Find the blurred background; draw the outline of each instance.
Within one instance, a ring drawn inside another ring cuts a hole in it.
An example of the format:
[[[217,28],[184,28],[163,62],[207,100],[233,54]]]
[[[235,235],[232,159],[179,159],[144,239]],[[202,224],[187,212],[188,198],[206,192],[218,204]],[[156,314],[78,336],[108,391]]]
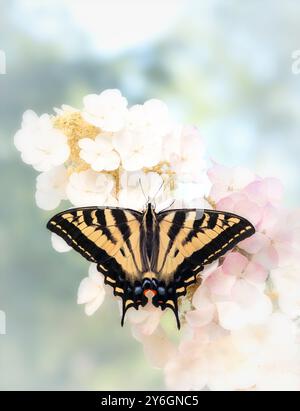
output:
[[[0,74],[0,199],[0,310],[6,311],[7,335],[0,335],[0,389],[81,389],[85,390],[120,389],[158,389],[164,387],[160,371],[151,369],[144,358],[141,345],[132,338],[128,328],[121,328],[116,303],[109,299],[91,319],[86,317],[81,306],[76,306],[76,295],[79,282],[86,276],[88,264],[76,253],[58,254],[52,248],[45,224],[51,213],[37,209],[34,199],[36,171],[21,162],[19,155],[13,145],[13,137],[21,122],[22,113],[29,107],[41,115],[64,103],[77,107],[82,107],[82,97],[89,93],[98,93],[107,88],[119,88],[132,105],[153,97],[164,99],[178,119],[198,126],[206,141],[210,155],[216,160],[228,165],[247,165],[263,176],[276,176],[282,179],[286,189],[286,205],[298,206],[300,198],[299,176],[300,172],[300,76],[292,72],[292,53],[300,48],[300,2],[289,0],[254,0],[250,2],[213,0],[192,1],[186,0],[69,0],[0,0],[0,49],[6,54],[6,74]]]

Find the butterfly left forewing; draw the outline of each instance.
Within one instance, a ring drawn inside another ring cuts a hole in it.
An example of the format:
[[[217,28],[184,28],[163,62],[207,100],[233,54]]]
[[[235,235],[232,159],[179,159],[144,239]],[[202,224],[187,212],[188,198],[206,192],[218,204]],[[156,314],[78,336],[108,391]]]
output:
[[[132,306],[138,307],[138,306],[146,303],[145,299],[141,297],[140,302],[133,293],[134,283],[140,280],[141,274],[145,270],[141,255],[140,238],[139,236],[142,214],[134,210],[109,207],[84,207],[67,210],[52,217],[47,225],[48,229],[63,238],[73,249],[77,251],[88,260],[97,264],[98,270],[104,275],[106,283],[113,287],[115,295],[121,296],[123,301],[123,322],[126,311]]]

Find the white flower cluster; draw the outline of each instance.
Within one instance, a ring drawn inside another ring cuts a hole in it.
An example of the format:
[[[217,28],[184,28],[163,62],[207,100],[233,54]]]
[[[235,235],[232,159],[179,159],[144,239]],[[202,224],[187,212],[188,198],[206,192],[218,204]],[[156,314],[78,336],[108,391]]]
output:
[[[76,110],[66,106],[57,111],[58,116],[52,118],[45,113],[39,118],[32,110],[24,113],[22,127],[15,135],[15,145],[20,152],[24,162],[31,165],[38,171],[42,172],[37,178],[36,202],[39,207],[49,211],[56,208],[62,200],[69,200],[73,206],[98,205],[126,205],[141,208],[145,202],[139,182],[141,180],[143,188],[150,197],[164,180],[167,187],[171,185],[182,191],[183,186],[191,185],[188,196],[190,200],[203,197],[203,185],[200,170],[203,165],[203,143],[195,128],[176,125],[170,115],[167,107],[163,102],[153,99],[146,102],[142,105],[136,105],[129,108],[125,97],[117,90],[107,90],[98,95],[89,95],[83,98],[83,111]],[[77,119],[77,128],[89,125],[86,135],[78,134],[72,128]],[[64,128],[56,125],[59,119],[65,119],[71,133],[64,133]],[[178,175],[184,178],[185,185],[174,183]],[[187,199],[187,192],[181,192],[181,199]],[[162,196],[165,200],[170,198],[170,192]]]
[[[225,330],[217,324],[213,323],[200,329],[194,338],[182,342],[177,351],[172,351],[171,358],[163,361],[167,384],[170,388],[186,390],[200,390],[207,386],[210,390],[223,391],[243,390],[250,391],[299,391],[300,387],[299,364],[299,347],[295,339],[295,324],[288,318],[281,313],[274,313],[264,323],[241,328],[231,332]]]
[[[203,141],[194,127],[180,125],[173,121],[165,104],[155,99],[129,108],[126,100],[118,90],[107,90],[98,95],[89,95],[84,98],[82,111],[64,105],[52,117],[44,113],[40,118],[30,110],[24,114],[22,128],[16,133],[15,142],[24,162],[31,165],[38,171],[36,190],[36,204],[47,211],[57,208],[62,200],[68,200],[71,206],[85,206],[110,205],[142,209],[145,203],[145,195],[154,198],[163,182],[163,188],[155,198],[158,211],[175,201],[174,207],[202,207],[205,202],[207,207],[233,212],[249,219],[256,227],[256,235],[239,244],[238,248],[206,269],[202,276],[202,284],[181,301],[182,339],[176,347],[170,334],[167,314],[149,304],[144,308],[129,310],[127,317],[135,338],[143,344],[145,353],[153,365],[164,370],[167,386],[172,389],[251,390],[300,390],[300,357],[297,320],[300,316],[300,273],[298,260],[300,239],[300,212],[290,213],[282,210],[282,186],[276,179],[262,179],[244,168],[231,169],[215,164],[207,169]],[[78,304],[84,304],[86,315],[92,315],[104,301],[107,290],[102,276],[92,263],[88,276],[81,282],[78,293]],[[52,246],[59,252],[69,251],[70,247],[58,236],[52,235]]]

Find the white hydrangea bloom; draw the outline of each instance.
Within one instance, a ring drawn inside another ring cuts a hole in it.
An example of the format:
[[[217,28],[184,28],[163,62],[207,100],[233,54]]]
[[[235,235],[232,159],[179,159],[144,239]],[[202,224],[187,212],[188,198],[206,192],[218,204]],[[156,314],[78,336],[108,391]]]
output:
[[[58,115],[62,115],[67,113],[71,114],[72,113],[80,112],[80,110],[73,107],[69,105],[63,104],[61,107],[61,108],[54,107],[54,112]]]
[[[300,390],[300,367],[297,359],[299,355],[299,348],[295,341],[295,326],[288,318],[281,314],[273,314],[261,325],[245,327],[241,330],[230,333],[224,330],[218,325],[213,323],[201,328],[193,338],[181,342],[178,350],[165,365],[166,382],[170,389],[199,390],[206,388],[215,391],[254,390]],[[151,349],[156,350],[157,346]]]
[[[161,141],[159,140],[152,141],[148,138],[146,138],[137,134],[133,134],[132,132],[125,129],[122,133],[113,137],[113,141],[114,147],[120,155],[122,161],[122,165],[125,170],[130,171],[136,171],[140,170],[144,167],[150,167],[154,166],[160,162],[162,158],[161,145]]]
[[[212,190],[209,196],[216,202],[223,198],[230,193],[238,191],[245,187],[255,179],[255,174],[248,169],[244,167],[236,167],[231,169],[227,167],[215,163],[215,167],[210,170],[208,174],[213,184]]]
[[[205,148],[203,140],[197,128],[192,126],[183,126],[179,125],[173,129],[172,133],[169,134],[165,140],[163,150],[164,148],[164,154],[171,164],[172,168],[180,178],[185,179],[185,181],[197,181],[203,175],[206,166],[205,157]]]
[[[177,180],[177,188],[175,189],[173,194],[177,201],[177,206],[184,208],[194,207],[202,209],[205,208],[205,202],[204,197],[209,190],[209,186],[207,181],[204,177],[203,181],[192,182],[190,181],[184,181],[180,179]]]
[[[129,112],[127,117],[126,128],[134,133],[139,132],[140,135],[150,138],[154,140],[163,136],[170,132],[173,126],[173,120],[171,119],[169,111],[167,105],[161,101],[157,99],[152,99],[147,101],[142,105],[135,105],[130,108]]]
[[[51,240],[52,246],[57,252],[62,253],[70,251],[73,248],[67,244],[66,241],[56,234],[55,233],[51,233]]]
[[[84,138],[79,141],[78,144],[81,150],[80,152],[80,156],[86,163],[90,164],[92,169],[96,171],[102,171],[104,170],[109,171],[114,170],[118,168],[120,164],[120,158],[118,153],[114,150],[111,136],[105,135],[98,135],[94,140],[90,138]]]
[[[228,301],[224,300],[216,303],[220,324],[224,329],[233,330],[239,329],[249,324],[260,324],[266,321],[272,312],[273,307],[271,301],[265,293],[256,286],[243,279],[238,279],[233,286],[231,290],[230,298]]]
[[[15,134],[14,141],[16,147],[21,153],[22,160],[26,163],[32,165],[37,171],[48,171],[52,168],[63,164],[68,158],[70,154],[67,137],[59,130],[53,127],[50,116],[46,113],[39,117],[34,111],[29,110],[24,113],[23,117],[22,128]]]
[[[202,286],[197,289],[194,295],[193,300],[193,304],[196,310],[188,311],[186,315],[186,319],[188,323],[191,327],[203,327],[213,322],[217,318],[216,313],[216,307],[211,294],[210,290],[206,287],[205,282]]]
[[[161,318],[163,314],[161,310],[159,310],[155,307],[150,302],[144,307],[140,307],[139,310],[130,309],[127,314],[127,320],[131,323],[134,328],[134,334],[137,339],[141,340],[144,336],[153,334],[159,325]],[[151,302],[151,296],[150,299]]]
[[[168,362],[176,352],[175,344],[169,339],[163,331],[161,327],[157,327],[154,332],[148,334],[144,332],[144,329],[139,328],[139,325],[133,325],[133,334],[135,338],[143,344],[144,351],[145,355],[148,359],[152,367],[157,368],[163,368]],[[160,315],[153,313],[150,321],[155,323],[155,316]],[[145,321],[147,328],[149,321],[149,317],[145,317],[143,321]]]
[[[172,127],[172,123],[166,106],[158,100],[150,100],[143,105],[138,105],[131,107],[128,114],[125,128],[119,133],[114,136],[113,141],[114,146],[121,156],[122,162],[122,166],[128,171],[136,171],[146,167],[151,167],[156,165],[163,159],[162,154],[162,137],[166,135]]]
[[[299,357],[300,351],[296,339],[296,330],[295,323],[283,314],[278,312],[271,315],[263,325],[248,327],[232,333],[232,338],[235,348],[251,358],[252,364],[256,365],[255,383],[252,387],[248,387],[259,391],[300,391],[300,368]]]
[[[85,313],[90,316],[93,315],[103,302],[104,301],[106,290],[105,292],[104,277],[97,270],[96,264],[91,264],[89,270],[89,276],[83,279],[80,284],[78,291],[78,295],[77,304],[85,304]]]
[[[295,264],[284,267],[277,268],[271,271],[271,278],[274,284],[276,291],[278,295],[278,303],[281,310],[291,318],[295,319],[300,317],[300,272],[298,264],[295,261]]]
[[[68,199],[75,206],[87,206],[106,205],[104,204],[112,205],[116,205],[116,200],[113,196],[113,192],[115,184],[112,176],[107,174],[97,173],[92,170],[88,170],[77,173],[75,172],[70,175],[68,184],[66,190]]]
[[[37,177],[36,184],[36,192],[35,197],[37,205],[41,208],[45,210],[50,210],[55,209],[59,205],[61,200],[67,199],[66,192],[66,188],[68,180],[68,177],[66,169],[64,166],[59,166],[47,171],[42,173]]]
[[[126,98],[122,96],[120,90],[110,89],[102,92],[100,95],[92,94],[85,96],[83,100],[84,104],[83,117],[87,122],[99,128],[104,131],[111,132],[116,132],[122,129],[125,123],[127,112],[127,102]]]
[[[176,173],[177,185],[174,195],[178,201],[178,206],[185,207],[195,207],[199,208],[204,207],[203,200],[205,195],[209,194],[211,184],[205,171],[206,166],[205,155],[205,149],[203,141],[196,127],[177,125],[166,137],[163,142],[163,157],[170,163],[172,171]]]

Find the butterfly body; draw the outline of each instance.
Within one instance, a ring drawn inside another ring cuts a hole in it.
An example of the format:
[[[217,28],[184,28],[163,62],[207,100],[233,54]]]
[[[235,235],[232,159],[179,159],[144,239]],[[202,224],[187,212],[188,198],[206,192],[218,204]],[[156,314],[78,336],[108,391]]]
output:
[[[178,298],[186,294],[188,287],[196,282],[197,277],[204,267],[219,258],[241,241],[254,233],[255,229],[247,220],[234,214],[212,210],[182,209],[157,212],[153,204],[148,202],[143,212],[115,207],[84,207],[67,210],[54,216],[48,223],[47,227],[62,238],[88,260],[97,264],[97,269],[105,276],[105,283],[113,287],[114,295],[121,297],[123,302],[122,326],[127,310],[131,307],[137,309],[146,305],[151,297],[153,305],[162,309],[170,308],[175,313],[178,329],[180,325],[178,314]]]
[[[153,262],[155,259],[157,252],[157,248],[152,245],[157,243],[159,236],[159,227],[157,221],[155,210],[152,204],[148,202],[147,208],[144,214],[142,219],[141,230],[141,247],[143,248],[142,252],[144,267],[147,267],[150,272],[153,268]]]

